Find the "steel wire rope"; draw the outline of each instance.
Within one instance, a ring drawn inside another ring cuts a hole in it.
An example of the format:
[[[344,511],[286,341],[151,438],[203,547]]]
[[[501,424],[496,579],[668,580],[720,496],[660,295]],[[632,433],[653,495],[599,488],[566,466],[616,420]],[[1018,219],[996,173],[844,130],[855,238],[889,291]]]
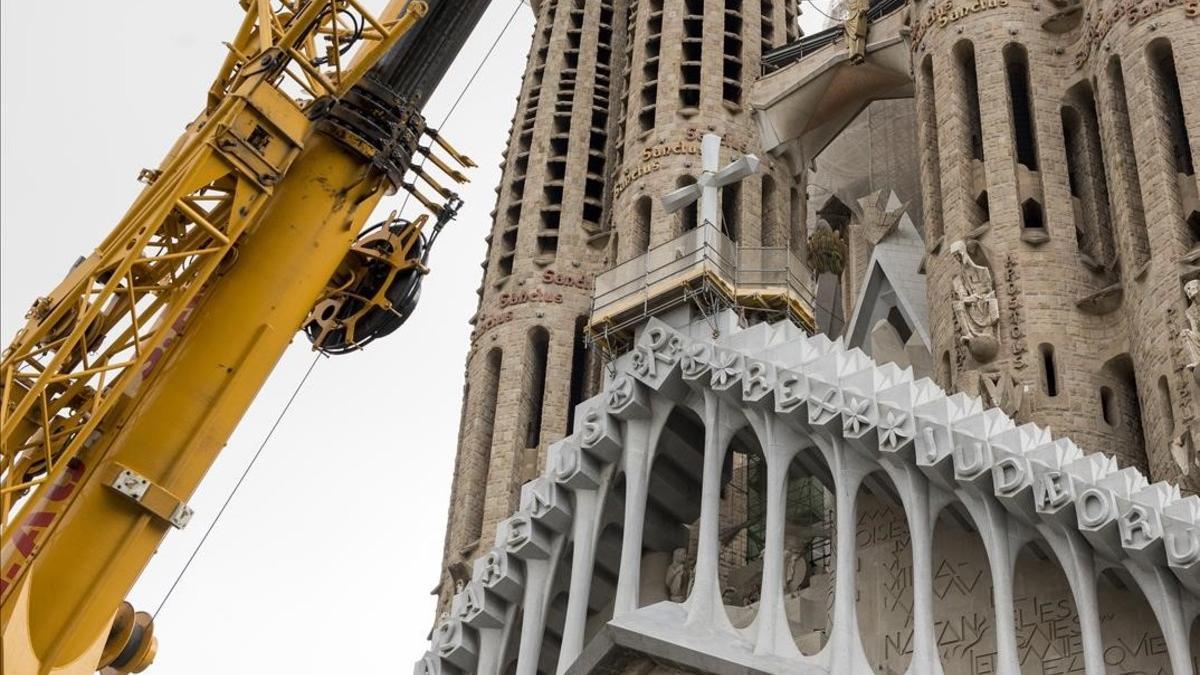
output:
[[[161,611],[197,555],[256,462],[313,371],[322,354],[318,353],[308,367],[305,373],[287,401],[236,482],[190,555],[188,559],[159,604],[152,617],[156,618]]]
[[[193,549],[184,565],[175,578],[152,615],[152,620],[157,618],[188,570],[265,448],[312,373],[323,354],[318,352],[281,410],[224,501],[197,544]],[[522,0],[518,0],[517,6],[459,93],[439,126],[439,132],[449,119],[511,25],[521,7],[528,5]],[[400,209],[401,213],[411,194],[406,192],[406,197]],[[419,167],[424,165],[423,157]]]
[[[822,10],[815,0],[800,0],[810,6],[819,14],[820,14],[831,21],[841,23],[844,19],[837,18]]]

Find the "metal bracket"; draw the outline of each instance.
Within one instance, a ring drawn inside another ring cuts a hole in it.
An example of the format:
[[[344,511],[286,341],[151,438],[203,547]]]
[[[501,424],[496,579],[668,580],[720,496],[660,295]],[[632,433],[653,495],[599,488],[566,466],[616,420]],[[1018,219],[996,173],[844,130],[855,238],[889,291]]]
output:
[[[170,517],[169,522],[178,529],[183,529],[189,522],[194,512],[187,504],[180,503]]]
[[[169,491],[154,483],[144,476],[135,471],[114,462],[107,469],[108,476],[104,482],[110,488],[136,502],[156,516],[166,521],[178,529],[182,529],[189,523],[194,511]]]

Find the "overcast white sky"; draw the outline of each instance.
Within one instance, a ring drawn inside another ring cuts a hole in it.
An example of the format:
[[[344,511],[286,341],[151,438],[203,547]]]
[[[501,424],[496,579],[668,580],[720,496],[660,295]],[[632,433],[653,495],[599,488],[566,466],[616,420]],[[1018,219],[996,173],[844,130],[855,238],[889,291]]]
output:
[[[425,649],[444,534],[469,330],[500,160],[533,27],[532,11],[523,7],[443,131],[480,165],[462,194],[467,206],[439,240],[419,308],[404,328],[364,352],[320,362],[233,501],[157,619],[158,657],[150,672],[174,675],[222,673],[405,673]],[[117,222],[141,186],[134,179],[142,167],[154,167],[198,108],[242,14],[235,0],[109,0],[105,2],[44,1],[0,4],[0,336],[7,345],[32,300],[53,288],[78,256],[87,254]],[[197,513],[186,530],[171,533],[129,597],[136,608],[155,610],[313,358],[307,342],[299,337],[282,360],[191,502]],[[430,121],[439,122],[520,0],[495,0],[425,112]],[[383,200],[380,213],[399,207],[401,195]],[[823,18],[811,11],[806,17],[810,32]]]

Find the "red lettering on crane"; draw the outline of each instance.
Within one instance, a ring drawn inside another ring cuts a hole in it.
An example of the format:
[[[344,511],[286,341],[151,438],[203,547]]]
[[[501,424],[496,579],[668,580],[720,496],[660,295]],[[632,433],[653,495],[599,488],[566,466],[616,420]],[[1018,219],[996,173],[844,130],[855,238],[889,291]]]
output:
[[[30,563],[39,542],[62,513],[63,504],[76,490],[83,475],[85,466],[81,460],[74,458],[69,460],[59,481],[49,488],[34,511],[23,521],[15,526],[15,532],[11,540],[0,553],[0,558],[6,562],[13,561],[4,568],[4,572],[0,579],[0,598],[7,593]]]

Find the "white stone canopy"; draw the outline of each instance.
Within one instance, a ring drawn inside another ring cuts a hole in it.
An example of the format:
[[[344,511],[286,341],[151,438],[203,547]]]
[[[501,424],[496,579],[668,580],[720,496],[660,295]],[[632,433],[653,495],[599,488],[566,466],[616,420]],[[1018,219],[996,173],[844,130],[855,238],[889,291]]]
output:
[[[912,539],[913,643],[909,674],[942,674],[933,619],[933,526],[944,507],[957,502],[975,522],[987,554],[996,617],[1013,617],[1013,576],[1018,551],[1031,540],[1044,542],[1064,571],[1078,616],[1085,672],[1105,673],[1097,589],[1098,573],[1113,566],[1124,571],[1146,597],[1160,626],[1174,674],[1192,673],[1188,631],[1200,608],[1200,497],[1182,497],[1176,485],[1149,482],[1141,473],[1101,454],[1092,454],[1034,424],[1018,425],[997,409],[984,410],[977,398],[945,391],[892,365],[878,366],[861,352],[821,335],[805,336],[793,324],[758,325],[708,341],[654,319],[644,329],[634,350],[620,358],[603,393],[578,405],[574,433],[550,447],[545,474],[523,486],[520,510],[498,526],[493,549],[475,562],[473,580],[458,593],[415,673],[566,673],[580,660],[591,607],[612,605],[610,625],[647,643],[670,644],[692,656],[694,668],[719,672],[864,673],[872,670],[864,653],[855,600],[855,503],[864,477],[882,469],[896,486]],[[835,576],[830,637],[819,654],[803,656],[792,637],[784,607],[784,534],[788,466],[806,454],[823,459],[829,468],[836,503]],[[724,611],[718,577],[720,492],[723,466],[733,435],[747,429],[759,440],[767,467],[766,537],[758,612],[750,626],[735,629]],[[648,515],[648,498],[700,523],[693,586],[684,603],[663,602],[639,608],[641,557],[648,533],[671,532]],[[655,454],[667,446],[694,443],[699,501],[692,490],[648,489]],[[1020,673],[1014,621],[997,619],[995,673]],[[667,421],[678,407],[689,410],[704,423],[699,439],[668,430]],[[567,598],[554,658],[546,638],[552,598],[565,592]],[[615,576],[597,573],[598,558],[619,559]]]

